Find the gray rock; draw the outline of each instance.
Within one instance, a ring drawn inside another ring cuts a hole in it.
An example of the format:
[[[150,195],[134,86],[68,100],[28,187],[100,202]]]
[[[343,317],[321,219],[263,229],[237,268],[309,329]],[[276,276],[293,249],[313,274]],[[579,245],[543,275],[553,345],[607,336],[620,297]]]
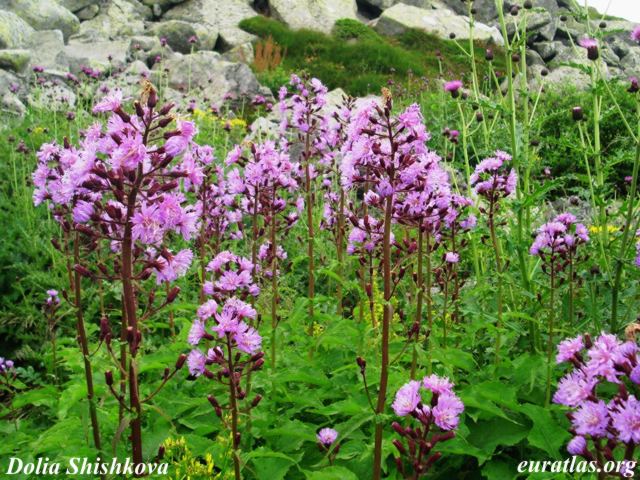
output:
[[[580,70],[569,66],[560,66],[549,73],[545,80],[545,84],[549,86],[552,89],[559,89],[566,88],[568,84],[573,86],[579,90],[586,90],[590,84],[590,80],[589,76]]]
[[[0,103],[1,108],[2,112],[4,112],[21,117],[23,117],[26,113],[26,107],[15,94],[7,91],[2,96]]]
[[[246,43],[238,45],[229,50],[223,54],[223,58],[229,61],[234,62],[240,62],[248,64],[252,64],[254,59],[254,50],[252,42],[246,42]]]
[[[534,50],[530,49],[528,49],[526,53],[527,65],[531,66],[535,65],[539,65],[544,66],[545,62],[541,56]]]
[[[587,27],[582,23],[577,21],[570,15],[565,22],[559,22],[557,31],[556,35],[556,39],[573,39],[576,43],[578,39],[586,35],[587,31]]]
[[[101,84],[101,87],[105,87],[111,90],[115,88],[119,89],[122,91],[125,98],[130,97],[137,97],[141,90],[143,80],[150,77],[150,70],[142,61],[134,61],[122,72],[109,78]]]
[[[180,20],[193,23],[199,23],[212,32],[217,32],[219,39],[215,49],[228,50],[237,45],[253,41],[256,37],[238,28],[238,24],[242,20],[256,16],[256,12],[245,2],[241,0],[189,0],[165,12],[163,19],[167,20]]]
[[[108,0],[108,3],[102,6],[98,15],[90,20],[83,22],[80,26],[80,31],[73,37],[85,41],[93,41],[116,40],[126,37],[141,34],[143,33],[145,27],[144,20],[151,17],[151,12],[149,8],[144,6],[136,0]]]
[[[13,93],[20,94],[26,90],[25,81],[12,72],[4,70],[0,70],[0,92],[9,92]]]
[[[305,28],[330,33],[336,20],[343,18],[357,19],[357,6],[355,0],[270,0],[270,8],[272,15],[293,29],[300,29]]]
[[[127,58],[141,61],[148,65],[152,65],[155,61],[156,57],[166,56],[171,53],[169,49],[161,46],[159,38],[155,36],[134,36],[136,37],[131,37],[127,54]]]
[[[186,54],[198,50],[212,50],[215,46],[218,36],[217,31],[213,31],[198,23],[187,22],[180,20],[167,20],[153,25],[149,31],[160,38],[164,37],[171,48],[174,51]],[[191,37],[196,37],[197,41],[192,45],[189,41]]]
[[[544,42],[539,42],[532,45],[532,49],[537,52],[544,61],[547,62],[551,61],[557,54],[560,49],[564,48],[564,46],[561,42],[557,41],[548,41]]]
[[[251,99],[259,94],[272,99],[269,89],[260,85],[248,65],[241,63],[235,63],[224,60],[217,52],[202,51],[187,55],[178,54],[164,62],[161,67],[154,66],[153,73],[157,75],[165,75],[159,68],[167,69],[166,80],[169,87],[192,98],[206,99],[209,103],[220,105],[226,95],[230,95],[240,103],[243,99]]]
[[[68,68],[68,61],[64,52],[65,48],[63,35],[60,30],[45,30],[36,32],[31,37],[27,47],[31,49],[31,56],[30,63],[31,67],[36,66],[40,66],[46,69]]]
[[[184,2],[186,0],[142,0],[143,4],[153,9],[155,14],[156,9],[160,14],[179,4]]]
[[[102,0],[59,0],[59,3],[65,8],[70,11],[75,13],[87,7],[92,5],[99,6]]]
[[[62,31],[65,39],[69,38],[72,34],[78,31],[80,24],[79,20],[68,10],[62,6],[55,0],[0,0],[0,9],[12,12],[19,16],[29,24],[36,30],[47,30],[56,29]]]
[[[474,17],[477,21],[482,22],[488,25],[494,25],[498,22],[494,21],[498,18],[498,12],[495,4],[495,0],[475,0],[472,5],[476,10]],[[468,3],[458,0],[442,0],[444,4],[456,13],[460,15],[468,15]]]
[[[411,28],[419,29],[443,38],[449,38],[449,34],[455,34],[456,38],[462,39],[469,38],[469,18],[455,14],[449,9],[433,9],[429,10],[407,5],[401,3],[385,10],[376,23],[375,28],[379,33],[386,35],[399,35]],[[479,40],[492,41],[499,44],[503,44],[503,39],[497,28],[488,26],[479,22],[474,22],[474,38]]]
[[[96,17],[100,10],[98,5],[92,4],[94,5],[89,5],[76,12],[76,16],[82,21],[86,21]]]
[[[32,27],[20,17],[13,13],[8,11],[0,10],[0,48],[18,48],[24,46],[34,31]]]
[[[620,66],[623,70],[626,76],[640,76],[640,49],[635,48],[631,49],[629,53],[620,60]]]
[[[23,72],[29,64],[30,56],[30,51],[22,49],[5,49],[0,51],[0,69],[6,69],[18,73]]]
[[[65,54],[68,58],[71,71],[78,73],[82,67],[89,67],[97,69],[101,71],[109,71],[124,66],[127,60],[127,55],[129,48],[129,41],[125,40],[115,41],[96,41],[88,43],[77,39],[73,39],[65,47]]]

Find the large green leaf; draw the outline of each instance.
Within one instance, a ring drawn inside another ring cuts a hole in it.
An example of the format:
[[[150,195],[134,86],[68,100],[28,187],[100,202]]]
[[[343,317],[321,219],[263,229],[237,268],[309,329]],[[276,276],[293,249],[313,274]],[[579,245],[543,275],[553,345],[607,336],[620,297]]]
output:
[[[561,459],[560,449],[564,446],[570,437],[570,435],[565,428],[561,427],[553,417],[549,410],[539,406],[531,404],[521,405],[521,411],[525,413],[533,422],[533,426],[529,434],[528,439],[531,445],[543,450],[548,454],[550,458]]]

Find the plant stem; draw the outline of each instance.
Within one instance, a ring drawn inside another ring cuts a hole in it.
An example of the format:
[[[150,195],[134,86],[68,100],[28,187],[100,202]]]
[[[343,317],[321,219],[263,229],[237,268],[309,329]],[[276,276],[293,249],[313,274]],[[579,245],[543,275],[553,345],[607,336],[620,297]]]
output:
[[[424,252],[423,241],[424,234],[422,229],[419,225],[418,230],[417,263],[416,296],[416,307],[415,322],[418,326],[418,330],[415,335],[413,349],[410,378],[414,380],[417,368],[417,345],[419,341],[422,321],[422,306],[424,293],[423,284],[423,250]]]
[[[549,329],[548,336],[547,359],[547,379],[546,383],[545,406],[550,405],[551,393],[551,385],[552,365],[554,328],[555,316],[555,267],[556,269],[555,263],[552,259],[551,265],[550,286],[549,315],[548,325]]]
[[[383,245],[383,265],[384,287],[384,311],[382,325],[382,350],[380,382],[376,412],[379,416],[384,412],[388,378],[389,348],[389,333],[391,320],[393,316],[393,307],[391,301],[392,288],[391,267],[391,224],[393,208],[393,198],[390,194],[386,200]],[[376,424],[375,433],[374,459],[373,480],[379,480],[381,477],[382,463],[382,444],[383,424],[378,420]]]
[[[74,299],[76,315],[76,328],[78,340],[83,357],[83,360],[87,390],[87,399],[89,404],[90,418],[92,428],[94,445],[98,451],[102,451],[99,426],[94,396],[94,389],[92,369],[89,357],[89,350],[84,321],[82,306],[81,283],[81,276],[79,272],[74,271],[73,287],[74,289]],[[80,261],[79,246],[79,235],[76,231],[74,241],[74,262],[78,265]]]
[[[276,272],[277,268],[276,232],[276,215],[274,210],[272,208],[271,215],[271,219],[270,240],[272,252],[271,275],[272,294],[271,309],[271,324],[272,330],[271,349],[272,368],[274,372],[276,368],[276,360],[277,350],[276,346],[277,338],[277,327],[278,323],[277,314],[277,303],[278,299],[277,284],[277,276]],[[274,198],[275,196],[275,186],[274,188]]]
[[[345,194],[344,189],[340,186],[339,210],[338,214],[337,225],[338,230],[337,233],[337,238],[336,242],[338,266],[340,279],[342,279],[344,272],[344,266],[343,262],[344,252],[344,222],[345,224],[344,214]],[[341,281],[339,281],[336,288],[337,306],[337,311],[338,315],[342,315],[343,311],[343,290]]]
[[[130,408],[134,415],[130,423],[133,464],[137,465],[143,463],[142,446],[142,430],[141,426],[142,416],[142,409],[140,401],[136,358],[138,347],[138,338],[139,332],[137,314],[137,302],[133,282],[132,249],[133,245],[132,230],[132,218],[134,214],[137,194],[139,186],[143,178],[141,167],[139,167],[136,180],[128,195],[127,212],[121,251],[121,276],[124,302],[123,307],[127,318],[129,339],[129,358],[128,375]]]
[[[229,370],[229,392],[230,396],[229,403],[232,419],[231,425],[232,435],[233,456],[235,480],[241,480],[240,464],[238,452],[239,443],[238,422],[238,411],[236,395],[237,389],[235,381],[235,372],[233,362],[234,357],[230,339],[227,333],[227,346]]]
[[[305,135],[305,149],[304,153],[305,163],[305,175],[306,205],[308,238],[307,252],[308,256],[308,299],[309,333],[313,335],[314,309],[315,283],[314,238],[313,211],[313,194],[311,174],[310,170],[311,154],[311,135],[309,131]],[[311,119],[311,115],[308,111],[307,116],[307,124],[310,124]]]
[[[496,260],[496,271],[497,275],[496,279],[497,287],[496,296],[497,308],[496,337],[495,346],[496,364],[500,363],[500,356],[502,329],[503,302],[502,267],[501,251],[495,228],[495,208],[496,202],[491,199],[488,220],[491,238]]]
[[[613,289],[612,292],[611,317],[610,324],[611,332],[615,334],[618,329],[618,301],[625,264],[624,262],[629,242],[629,237],[631,233],[631,224],[633,220],[633,214],[635,207],[638,184],[638,178],[640,170],[640,141],[637,142],[636,149],[635,160],[634,162],[631,185],[627,202],[627,207],[626,216],[622,239],[616,260],[616,264]]]

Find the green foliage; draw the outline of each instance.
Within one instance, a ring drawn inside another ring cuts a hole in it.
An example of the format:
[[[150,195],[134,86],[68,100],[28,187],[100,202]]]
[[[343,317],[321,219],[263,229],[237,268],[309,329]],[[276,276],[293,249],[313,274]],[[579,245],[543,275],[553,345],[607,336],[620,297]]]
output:
[[[344,19],[337,21],[332,35],[304,29],[292,30],[275,20],[259,16],[241,21],[240,26],[247,31],[265,39],[272,35],[275,42],[287,52],[282,63],[283,70],[289,73],[303,70],[325,82],[330,89],[339,87],[353,95],[364,95],[378,92],[391,81],[402,82],[410,76],[432,78],[438,77],[442,74],[461,77],[468,73],[467,59],[455,42],[417,31],[408,31],[399,38],[387,38],[376,33],[372,28],[353,20]],[[477,44],[476,48],[479,66],[484,62],[484,45]],[[262,73],[258,76],[273,88],[272,73]]]

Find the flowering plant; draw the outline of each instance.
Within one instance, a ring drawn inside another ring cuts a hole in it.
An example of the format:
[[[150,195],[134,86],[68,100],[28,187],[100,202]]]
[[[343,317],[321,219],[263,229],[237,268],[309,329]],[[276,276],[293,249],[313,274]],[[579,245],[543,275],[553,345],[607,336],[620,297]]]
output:
[[[397,392],[392,407],[397,416],[403,417],[410,416],[419,422],[419,426],[415,427],[410,426],[404,427],[399,422],[392,422],[393,429],[402,437],[405,443],[396,439],[392,442],[400,454],[395,460],[398,469],[405,478],[419,478],[426,475],[431,466],[441,457],[441,453],[433,450],[438,443],[451,439],[455,436],[455,431],[458,427],[460,414],[464,411],[464,404],[453,391],[453,383],[447,378],[433,374],[423,378],[421,381],[413,380],[401,387]],[[428,394],[428,401],[423,401],[423,394]]]
[[[562,341],[558,346],[556,360],[557,364],[570,364],[573,368],[560,381],[553,397],[554,402],[570,408],[569,418],[571,422],[570,432],[574,435],[567,448],[570,454],[579,455],[590,461],[594,461],[602,469],[604,461],[614,461],[619,455],[627,462],[633,462],[635,449],[640,443],[640,359],[637,342],[633,340],[621,341],[614,335],[603,333],[593,341],[588,335],[582,335]]]

